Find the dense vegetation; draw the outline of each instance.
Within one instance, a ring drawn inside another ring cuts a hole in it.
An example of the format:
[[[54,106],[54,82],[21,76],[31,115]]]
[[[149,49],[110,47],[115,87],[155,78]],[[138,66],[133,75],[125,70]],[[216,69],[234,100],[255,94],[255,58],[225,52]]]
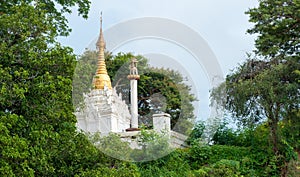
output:
[[[0,4],[0,160],[0,176],[137,176],[198,176],[202,177],[221,176],[299,176],[299,162],[296,155],[300,150],[300,116],[299,105],[300,63],[299,58],[300,0],[260,0],[259,6],[248,11],[250,22],[254,22],[254,27],[247,32],[254,34],[258,34],[255,54],[228,75],[224,84],[212,91],[212,98],[235,119],[239,126],[235,131],[225,122],[218,128],[211,141],[207,142],[203,132],[206,125],[201,122],[196,125],[188,141],[191,147],[176,150],[165,156],[153,161],[129,162],[119,160],[107,155],[111,149],[107,146],[106,142],[113,142],[126,151],[128,159],[137,159],[150,152],[156,152],[157,148],[163,149],[167,152],[171,149],[161,138],[153,139],[156,134],[145,134],[146,138],[141,141],[149,149],[132,150],[114,134],[107,138],[89,137],[82,133],[76,131],[75,124],[76,120],[72,103],[72,83],[76,60],[71,48],[61,46],[56,39],[59,35],[66,35],[70,32],[64,16],[73,6],[78,7],[79,15],[87,18],[90,3],[86,0],[72,0],[68,1],[58,0],[15,0],[11,1],[3,0]],[[148,141],[155,141],[154,146],[149,145]],[[173,101],[168,107],[172,110]],[[146,91],[141,93],[150,94]],[[155,77],[161,78],[159,74]]]

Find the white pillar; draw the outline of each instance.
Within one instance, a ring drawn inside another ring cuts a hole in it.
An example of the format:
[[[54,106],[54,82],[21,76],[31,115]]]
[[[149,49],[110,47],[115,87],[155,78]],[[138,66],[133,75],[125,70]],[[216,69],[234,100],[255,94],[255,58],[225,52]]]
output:
[[[138,128],[138,102],[137,85],[137,80],[133,79],[131,81],[130,79],[131,91],[131,128]]]
[[[140,78],[140,76],[138,74],[137,64],[137,60],[134,58],[132,58],[130,66],[130,72],[128,76],[126,77],[130,80],[131,90],[131,127],[129,128],[134,129],[138,129],[138,97],[137,82]]]

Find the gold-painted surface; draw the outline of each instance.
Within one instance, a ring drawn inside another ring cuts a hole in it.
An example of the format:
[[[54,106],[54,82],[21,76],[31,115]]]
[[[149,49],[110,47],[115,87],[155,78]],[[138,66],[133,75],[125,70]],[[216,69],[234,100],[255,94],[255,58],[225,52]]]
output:
[[[93,80],[93,88],[103,90],[105,85],[108,89],[112,89],[111,82],[110,78],[107,72],[104,55],[105,45],[105,43],[102,30],[102,17],[101,15],[100,22],[100,33],[99,38],[96,45],[99,51],[98,57],[97,70]]]
[[[108,89],[112,89],[110,77],[106,74],[98,74],[95,76],[94,77],[93,81],[94,89],[98,89],[103,90],[105,85]]]
[[[139,80],[140,79],[140,75],[129,75],[126,77],[130,80]]]

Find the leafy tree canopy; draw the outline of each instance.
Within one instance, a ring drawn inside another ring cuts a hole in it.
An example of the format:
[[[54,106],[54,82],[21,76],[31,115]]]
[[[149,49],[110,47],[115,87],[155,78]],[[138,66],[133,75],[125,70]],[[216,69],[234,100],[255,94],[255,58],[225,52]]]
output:
[[[32,37],[36,37],[35,33],[33,33],[37,31],[46,32],[47,30],[48,36],[53,36],[60,35],[67,36],[71,30],[68,26],[66,17],[64,15],[67,13],[71,13],[74,6],[78,8],[78,14],[86,18],[88,17],[88,13],[90,6],[90,0],[67,0],[69,1],[63,0],[2,0],[0,6],[0,15],[10,15],[14,14],[14,10],[21,8],[25,5],[28,5],[35,10],[36,14],[44,15],[42,19],[48,24],[46,29],[42,27],[43,31],[39,28],[35,29],[31,36]],[[24,13],[24,18],[20,18],[23,20],[27,17],[30,18],[29,13]],[[33,25],[29,25],[28,27],[33,29]],[[15,30],[17,30],[19,26],[15,26]],[[27,31],[28,34],[31,31]]]
[[[55,1],[9,1],[3,0],[0,4],[0,114],[0,176],[72,176],[81,170],[87,168],[91,168],[101,160],[102,155],[89,142],[86,137],[76,131],[75,125],[76,119],[73,114],[73,110],[71,97],[72,85],[72,78],[75,67],[76,61],[71,49],[67,47],[62,47],[59,43],[55,41],[55,37],[60,34],[67,34],[67,25],[63,23],[66,22],[62,12],[77,5],[81,8],[80,13],[86,16],[89,5],[85,0]],[[55,7],[55,3],[62,6],[63,11],[58,11]]]
[[[254,23],[254,27],[247,31],[251,34],[258,34],[256,41],[257,53],[261,54],[265,56],[269,56],[273,57],[277,55],[299,55],[300,39],[300,17],[300,0],[259,0],[259,7],[253,8],[246,12],[250,17],[250,22]]]

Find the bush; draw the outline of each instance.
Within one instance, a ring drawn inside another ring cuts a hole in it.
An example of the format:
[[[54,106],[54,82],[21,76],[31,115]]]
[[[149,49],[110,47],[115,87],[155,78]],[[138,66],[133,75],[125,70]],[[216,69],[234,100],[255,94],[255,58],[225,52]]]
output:
[[[187,161],[186,160],[186,152],[183,150],[179,149],[174,151],[168,155],[160,159],[154,160],[156,161],[142,162],[136,163],[139,168],[139,170],[141,174],[141,176],[146,177],[158,176],[169,177],[174,177],[191,176],[193,175],[190,169],[190,167]]]
[[[239,169],[240,167],[240,162],[232,160],[223,159],[207,167],[203,167],[198,170],[194,172],[194,175],[201,177],[220,177],[224,176],[229,177],[227,176],[233,177],[237,177],[241,176],[240,173]]]
[[[96,169],[92,170],[88,170],[78,175],[75,176],[77,177],[110,177],[114,176],[119,177],[139,177],[141,176],[139,172],[138,173],[138,168],[133,163],[129,163],[123,162],[121,166],[117,168],[111,167],[112,168],[106,167],[100,167]]]

